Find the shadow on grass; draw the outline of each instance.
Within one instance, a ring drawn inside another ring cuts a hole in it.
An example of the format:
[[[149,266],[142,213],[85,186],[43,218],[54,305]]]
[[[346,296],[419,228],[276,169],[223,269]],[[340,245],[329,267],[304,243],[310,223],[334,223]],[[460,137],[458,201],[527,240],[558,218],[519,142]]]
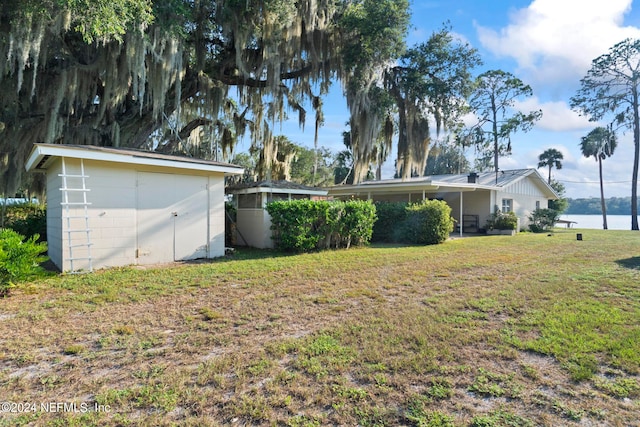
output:
[[[210,258],[209,259],[203,258],[191,260],[175,261],[173,264],[177,265],[182,264],[208,264],[223,263],[232,261],[264,259],[295,256],[301,254],[294,252],[286,252],[273,249],[261,249],[239,246],[235,246],[233,252],[229,253],[222,257]]]
[[[634,257],[618,260],[615,262],[619,265],[626,268],[631,269],[640,270],[640,256],[635,256],[637,257]]]

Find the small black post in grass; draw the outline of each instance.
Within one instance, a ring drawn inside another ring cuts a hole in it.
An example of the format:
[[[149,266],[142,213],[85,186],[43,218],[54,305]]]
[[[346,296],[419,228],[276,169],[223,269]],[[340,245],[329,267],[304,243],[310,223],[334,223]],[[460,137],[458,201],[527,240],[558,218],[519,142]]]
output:
[[[582,241],[583,239],[582,233],[578,233],[577,232],[576,237],[578,241]]]

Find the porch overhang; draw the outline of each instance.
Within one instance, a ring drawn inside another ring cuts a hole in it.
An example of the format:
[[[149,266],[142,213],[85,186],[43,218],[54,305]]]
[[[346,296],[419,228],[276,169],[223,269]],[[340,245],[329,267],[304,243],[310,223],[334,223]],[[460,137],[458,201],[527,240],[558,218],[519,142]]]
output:
[[[419,182],[375,182],[352,185],[337,186],[328,188],[328,195],[338,198],[349,197],[353,196],[370,198],[377,196],[396,194],[423,193],[427,194],[440,193],[450,193],[473,192],[479,190],[498,190],[498,187],[473,184],[462,184],[464,183],[451,184],[434,181],[421,181]]]

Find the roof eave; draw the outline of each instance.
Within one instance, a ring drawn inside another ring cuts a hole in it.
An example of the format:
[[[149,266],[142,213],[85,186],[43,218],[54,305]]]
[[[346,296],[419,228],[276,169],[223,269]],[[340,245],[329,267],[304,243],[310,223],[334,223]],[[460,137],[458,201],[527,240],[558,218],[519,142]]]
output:
[[[149,166],[160,166],[169,167],[186,170],[193,170],[218,173],[223,173],[226,175],[242,175],[245,171],[241,167],[200,163],[163,159],[149,158],[131,153],[109,153],[97,151],[84,150],[73,147],[65,147],[64,145],[34,144],[34,147],[25,165],[26,171],[32,171],[36,170],[43,171],[47,169],[40,163],[48,156],[73,158],[129,164],[133,164]]]
[[[499,187],[482,185],[469,183],[449,183],[433,181],[424,181],[417,183],[408,182],[398,183],[389,183],[373,184],[329,187],[328,191],[330,196],[342,196],[366,194],[388,194],[392,193],[421,192],[423,191],[431,193],[436,192],[472,192],[478,190],[499,190]]]
[[[327,190],[310,190],[290,188],[257,187],[247,187],[249,188],[235,189],[228,190],[228,194],[244,194],[267,193],[296,194],[308,195],[317,196],[327,196]]]

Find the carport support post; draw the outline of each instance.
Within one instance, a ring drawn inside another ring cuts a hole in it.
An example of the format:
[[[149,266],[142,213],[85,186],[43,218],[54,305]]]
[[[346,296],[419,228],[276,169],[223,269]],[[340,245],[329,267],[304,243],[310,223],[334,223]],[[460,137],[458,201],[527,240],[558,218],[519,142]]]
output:
[[[463,193],[461,190],[460,195],[460,203],[459,222],[459,235],[462,236],[463,232]]]

